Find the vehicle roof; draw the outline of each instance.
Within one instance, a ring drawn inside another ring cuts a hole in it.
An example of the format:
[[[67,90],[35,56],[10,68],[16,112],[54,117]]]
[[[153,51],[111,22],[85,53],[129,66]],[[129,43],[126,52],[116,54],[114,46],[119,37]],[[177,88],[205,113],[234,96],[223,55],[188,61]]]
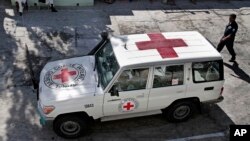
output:
[[[203,60],[216,58],[217,59],[221,59],[221,55],[208,40],[197,31],[186,31],[184,32],[169,32],[159,33],[139,34],[118,36],[114,36],[110,37],[110,39],[114,52],[119,63],[120,67],[129,66],[139,65],[144,64],[144,65],[149,64],[147,65],[159,63],[170,62],[168,63],[174,62],[199,60]]]

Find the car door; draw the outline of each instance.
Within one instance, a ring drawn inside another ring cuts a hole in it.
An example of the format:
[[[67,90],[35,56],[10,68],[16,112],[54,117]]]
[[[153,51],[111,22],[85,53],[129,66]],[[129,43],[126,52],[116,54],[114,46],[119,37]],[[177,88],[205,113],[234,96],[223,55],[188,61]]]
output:
[[[105,92],[104,101],[104,116],[116,115],[123,114],[133,113],[146,111],[147,109],[149,90],[147,86],[148,82],[149,73],[150,69],[148,68],[138,68],[136,69],[132,69],[124,70],[120,75],[115,81],[111,89],[115,87],[116,87],[118,91],[118,95],[115,96],[111,96],[111,94],[110,89],[106,94]]]
[[[199,97],[200,101],[206,101],[213,100],[217,99],[220,95],[223,89],[224,80],[223,67],[223,61],[221,60],[217,60],[213,61],[209,61],[197,62],[192,62],[194,63],[190,64],[190,67],[192,71],[191,79],[188,84],[187,87],[187,96],[190,97]]]
[[[174,101],[181,98],[185,98],[186,94],[186,87],[185,82],[184,65],[173,65],[169,66],[163,65],[162,66],[158,66],[154,67],[153,76],[153,84],[150,92],[148,106],[148,110],[154,110],[166,108],[168,106]]]

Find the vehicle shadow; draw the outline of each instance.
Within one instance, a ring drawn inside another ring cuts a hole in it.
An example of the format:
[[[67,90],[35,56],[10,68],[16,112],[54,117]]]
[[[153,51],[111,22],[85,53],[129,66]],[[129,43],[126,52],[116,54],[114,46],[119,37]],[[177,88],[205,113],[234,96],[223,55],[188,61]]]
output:
[[[234,75],[235,74],[231,74],[231,76],[241,79],[246,82],[249,83],[250,83],[250,77],[245,71],[240,68],[238,63],[235,61],[234,61],[232,65],[228,64],[229,63],[224,62],[224,65],[230,69],[234,71],[233,72],[236,74]]]
[[[235,124],[227,115],[218,105],[214,104],[203,104],[202,109],[202,114],[195,114],[192,118],[185,122],[177,123],[171,123],[166,120],[162,115],[157,115],[141,117],[120,120],[103,122],[104,123],[96,122],[94,125],[91,132],[80,140],[84,141],[87,140],[100,140],[104,138],[110,140],[160,140],[175,139],[189,137],[199,135],[214,133],[223,132],[225,136],[221,138],[224,140],[228,140],[229,135],[228,134],[229,129],[229,125]]]
[[[30,77],[29,72],[26,66],[26,59],[22,54],[24,50],[20,46],[20,41],[15,38],[17,34],[15,33],[16,26],[13,11],[10,6],[10,0],[2,0],[0,3],[0,39],[1,37],[0,46],[1,47],[0,54],[0,60],[1,64],[0,75],[1,73],[0,80],[1,85],[0,88],[1,92],[0,93],[0,120],[0,141],[4,140],[8,141],[13,140],[34,140],[36,139],[29,135],[34,131],[41,129],[40,125],[35,124],[35,120],[37,120],[36,111],[33,105],[36,103],[34,94],[32,91]]]

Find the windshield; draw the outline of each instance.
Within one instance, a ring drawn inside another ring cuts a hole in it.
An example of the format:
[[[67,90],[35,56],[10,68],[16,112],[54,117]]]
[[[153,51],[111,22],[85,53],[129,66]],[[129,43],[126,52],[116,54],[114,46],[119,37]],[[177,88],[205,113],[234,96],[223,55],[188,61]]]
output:
[[[110,42],[109,42],[97,52],[95,56],[98,73],[99,80],[104,90],[106,87],[113,78],[116,73],[119,69],[119,66],[115,56]]]

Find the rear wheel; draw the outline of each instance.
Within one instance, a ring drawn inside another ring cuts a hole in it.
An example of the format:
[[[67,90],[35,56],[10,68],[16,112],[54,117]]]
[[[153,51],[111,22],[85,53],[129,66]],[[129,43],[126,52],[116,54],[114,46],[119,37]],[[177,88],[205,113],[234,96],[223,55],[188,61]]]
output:
[[[71,116],[67,116],[59,117],[60,118],[55,120],[54,123],[53,127],[56,134],[64,138],[68,138],[72,139],[73,138],[77,138],[83,136],[87,131],[88,127],[85,119],[79,116],[69,115]]]
[[[167,119],[168,121],[173,122],[180,122],[188,120],[193,114],[194,112],[195,105],[191,102],[185,101],[181,101],[183,102],[179,102],[174,104],[167,108],[163,110],[163,114]]]

